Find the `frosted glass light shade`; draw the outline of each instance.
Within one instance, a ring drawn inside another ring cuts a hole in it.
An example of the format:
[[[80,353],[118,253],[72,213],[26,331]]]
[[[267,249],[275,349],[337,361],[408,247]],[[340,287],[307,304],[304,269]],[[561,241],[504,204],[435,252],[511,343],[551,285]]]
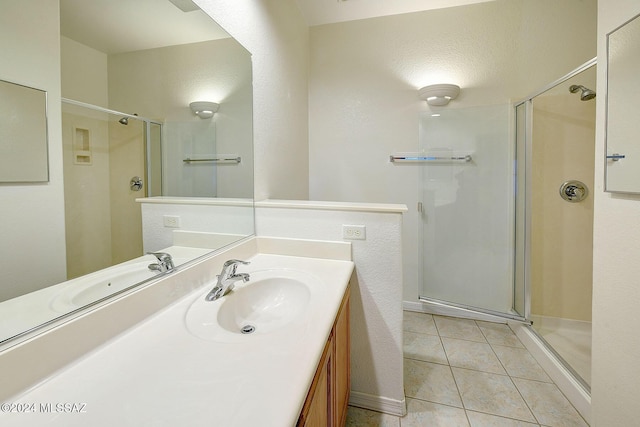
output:
[[[197,101],[189,104],[190,107],[194,114],[203,119],[207,119],[212,117],[217,112],[219,108],[219,104],[214,102],[206,101]]]
[[[450,100],[454,99],[460,94],[460,87],[453,84],[436,84],[423,87],[419,89],[419,94],[420,98],[426,101],[429,105],[438,106],[444,106],[448,104]]]

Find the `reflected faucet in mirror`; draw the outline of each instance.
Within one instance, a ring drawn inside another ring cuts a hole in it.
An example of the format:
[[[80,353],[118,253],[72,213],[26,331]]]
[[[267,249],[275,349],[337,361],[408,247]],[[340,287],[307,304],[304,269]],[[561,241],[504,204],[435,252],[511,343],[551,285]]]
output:
[[[146,252],[150,255],[154,255],[158,261],[157,263],[153,263],[148,266],[149,270],[156,271],[163,273],[173,271],[175,267],[172,258],[170,254],[163,252]]]
[[[250,275],[247,273],[236,273],[237,267],[240,264],[248,265],[250,262],[238,260],[229,260],[224,263],[221,274],[217,276],[217,285],[206,295],[205,300],[208,301],[214,301],[227,294],[234,288],[235,282],[241,280],[246,283],[250,280]]]

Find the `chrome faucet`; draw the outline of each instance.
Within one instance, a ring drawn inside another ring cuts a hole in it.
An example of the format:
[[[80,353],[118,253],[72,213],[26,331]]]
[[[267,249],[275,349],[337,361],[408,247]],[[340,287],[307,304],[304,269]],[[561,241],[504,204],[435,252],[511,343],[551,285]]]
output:
[[[157,271],[161,273],[172,271],[175,267],[172,258],[170,254],[163,252],[146,252],[150,255],[153,255],[157,258],[158,262],[149,265],[148,268],[153,271]]]
[[[235,282],[241,280],[245,282],[249,281],[250,277],[248,273],[236,273],[237,265],[242,264],[246,265],[250,262],[232,259],[225,262],[221,274],[217,276],[217,285],[206,295],[205,300],[208,301],[214,301],[230,292],[234,288]]]

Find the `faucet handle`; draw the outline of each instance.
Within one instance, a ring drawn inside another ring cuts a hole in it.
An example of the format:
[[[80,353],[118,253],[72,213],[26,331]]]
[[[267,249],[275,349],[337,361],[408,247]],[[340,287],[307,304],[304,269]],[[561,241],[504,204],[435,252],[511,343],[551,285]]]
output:
[[[229,260],[228,260],[224,263],[224,267],[228,267],[233,265],[242,264],[246,265],[250,264],[250,262],[241,260],[233,259]]]
[[[224,263],[223,270],[224,271],[230,271],[230,275],[235,275],[237,267],[240,264],[248,265],[251,262],[241,260],[233,259],[229,260],[228,260]]]
[[[154,255],[158,260],[159,261],[163,262],[165,261],[173,259],[169,253],[161,252],[148,252],[145,254]]]

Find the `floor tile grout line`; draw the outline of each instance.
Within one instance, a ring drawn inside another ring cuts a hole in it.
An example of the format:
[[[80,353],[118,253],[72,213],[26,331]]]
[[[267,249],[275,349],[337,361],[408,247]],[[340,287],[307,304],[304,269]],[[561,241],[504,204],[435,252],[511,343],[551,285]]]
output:
[[[404,354],[403,359],[406,359],[419,362],[431,363],[443,366],[451,366],[451,365],[443,363],[430,360],[417,359],[417,358],[405,356]]]
[[[463,407],[444,403],[431,400],[428,400],[423,398],[411,397],[407,397],[412,400],[417,400],[423,402],[425,402],[437,405],[445,406],[451,408],[459,409],[464,410],[466,411],[467,409]]]
[[[509,378],[511,382],[515,388],[532,415],[538,424],[541,424],[541,422],[534,412],[531,406],[520,390],[515,382],[511,376],[509,374]]]
[[[509,371],[503,362],[495,351],[492,344],[490,342],[489,345],[493,354],[495,355],[498,361],[504,370],[507,375],[507,376],[511,377]],[[481,327],[480,329],[484,336],[484,331],[483,333]],[[486,334],[485,337],[486,339]]]
[[[539,423],[536,418],[536,422],[534,423],[520,419],[512,417],[500,415],[493,414],[488,412],[477,410],[473,410],[467,409],[464,411],[469,412],[473,412],[491,416],[493,417],[502,418],[515,421],[521,422],[525,422],[531,424],[540,426],[540,423]]]

